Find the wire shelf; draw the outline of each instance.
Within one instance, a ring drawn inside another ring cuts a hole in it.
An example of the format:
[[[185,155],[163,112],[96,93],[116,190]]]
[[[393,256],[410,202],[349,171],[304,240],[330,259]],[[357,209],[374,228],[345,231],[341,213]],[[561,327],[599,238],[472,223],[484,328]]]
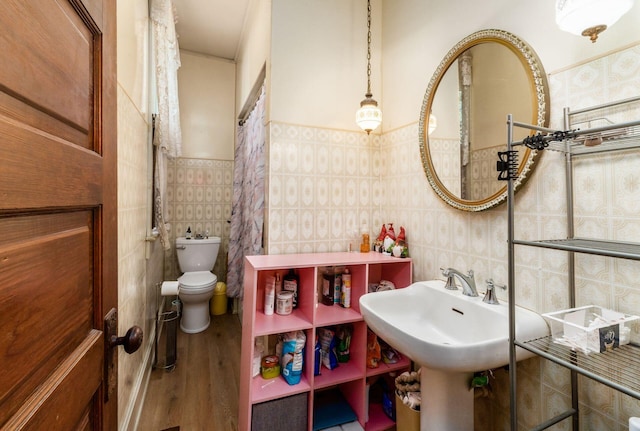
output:
[[[531,246],[591,254],[635,260],[640,260],[640,244],[629,242],[618,242],[603,240],[596,240],[580,238],[574,238],[570,239],[543,240],[535,241],[513,240],[514,244],[526,245]]]
[[[515,340],[515,344],[536,354],[575,371],[590,378],[640,400],[640,346],[632,344],[624,345],[609,352],[585,354],[579,351],[572,350],[571,348],[554,342],[552,335],[524,342]]]

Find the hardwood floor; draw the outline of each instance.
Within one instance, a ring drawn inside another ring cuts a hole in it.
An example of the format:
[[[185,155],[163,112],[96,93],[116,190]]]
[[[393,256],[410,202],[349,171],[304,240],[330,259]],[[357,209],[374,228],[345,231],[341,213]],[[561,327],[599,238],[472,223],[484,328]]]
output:
[[[178,329],[177,347],[178,351],[175,370],[171,372],[159,369],[153,369],[138,428],[139,431],[159,431],[179,426],[181,431],[237,431],[237,426],[241,339],[241,327],[238,315],[228,313],[220,316],[211,316],[211,324],[208,329],[198,334],[186,334]]]

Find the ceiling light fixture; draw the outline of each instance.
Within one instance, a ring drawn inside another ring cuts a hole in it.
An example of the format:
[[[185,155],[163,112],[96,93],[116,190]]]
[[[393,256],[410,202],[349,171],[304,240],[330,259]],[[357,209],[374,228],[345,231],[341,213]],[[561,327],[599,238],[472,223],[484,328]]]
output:
[[[560,29],[576,35],[588,36],[592,42],[595,43],[599,34],[619,20],[633,5],[633,0],[556,0],[556,22]]]
[[[371,85],[371,16],[371,2],[368,0],[367,5],[368,12],[367,25],[367,91],[365,95],[365,99],[361,101],[360,106],[356,113],[356,123],[368,134],[379,126],[382,120],[382,113],[376,100],[372,98]]]
[[[432,114],[429,115],[428,128],[428,135],[430,135],[434,132],[437,127],[437,118]]]

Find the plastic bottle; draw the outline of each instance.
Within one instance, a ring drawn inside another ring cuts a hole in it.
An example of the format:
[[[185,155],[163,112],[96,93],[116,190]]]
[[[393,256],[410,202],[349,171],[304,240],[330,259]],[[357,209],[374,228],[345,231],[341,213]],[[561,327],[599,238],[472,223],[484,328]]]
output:
[[[273,315],[274,311],[275,299],[275,277],[268,275],[265,287],[264,313],[266,315]]]
[[[334,303],[334,284],[335,280],[334,275],[332,271],[326,271],[323,273],[322,288],[322,302],[323,304],[332,306]]]
[[[190,226],[189,226],[186,231],[186,236],[185,234],[186,239],[190,239],[192,238],[192,234]]]
[[[342,279],[342,273],[336,272],[334,274],[334,304],[340,304],[341,302]]]
[[[283,282],[280,273],[276,273],[275,276],[275,291],[276,297],[283,289]]]
[[[346,268],[342,277],[342,284],[341,301],[341,305],[345,308],[350,308],[351,296],[351,275],[348,268]]]
[[[362,244],[361,242],[360,249],[361,253],[369,253],[370,251],[370,237],[368,229],[366,223],[363,223],[361,232],[362,236]]]
[[[289,273],[284,276],[282,290],[289,291],[293,292],[293,307],[295,310],[298,306],[299,277],[294,271],[294,269],[290,268]]]
[[[262,336],[255,339],[254,345],[255,343],[252,365],[252,373],[253,377],[257,376],[260,372],[262,355],[263,355],[265,350]]]

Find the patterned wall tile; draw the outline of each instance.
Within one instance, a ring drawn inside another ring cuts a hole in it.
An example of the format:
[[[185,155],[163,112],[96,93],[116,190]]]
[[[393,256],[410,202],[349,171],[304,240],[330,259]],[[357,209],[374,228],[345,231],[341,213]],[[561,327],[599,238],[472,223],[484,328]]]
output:
[[[227,257],[229,233],[229,225],[227,221],[231,216],[233,176],[233,161],[202,159],[189,159],[180,158],[169,160],[167,185],[170,222],[172,227],[170,234],[172,243],[179,236],[183,236],[189,226],[194,234],[204,234],[208,232],[210,236],[217,236],[221,238],[221,245],[213,271],[221,282],[226,280]],[[175,254],[173,248],[165,254],[165,279],[176,279],[180,274]]]
[[[282,252],[347,250],[352,239],[350,232],[361,229],[363,223],[370,227],[372,222],[371,194],[375,184],[379,179],[373,176],[374,169],[372,165],[380,149],[367,140],[363,141],[360,133],[324,129],[287,124],[273,123],[271,129],[269,170],[270,190],[273,194],[269,199],[267,212],[270,220],[270,228],[278,231],[269,233],[268,242],[269,253]]]

